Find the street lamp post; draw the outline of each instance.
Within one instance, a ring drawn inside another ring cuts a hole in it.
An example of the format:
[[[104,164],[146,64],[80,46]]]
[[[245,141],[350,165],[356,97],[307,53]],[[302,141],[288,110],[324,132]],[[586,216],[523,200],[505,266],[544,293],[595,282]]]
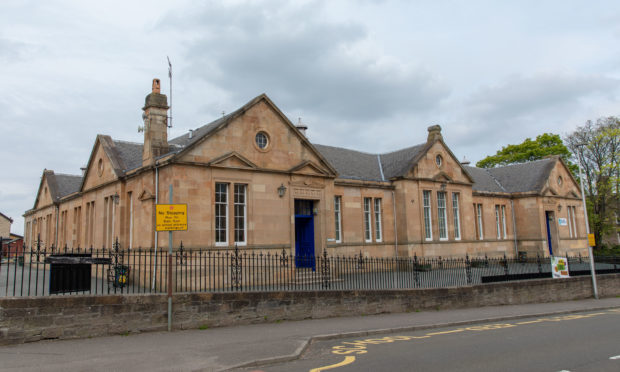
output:
[[[580,152],[579,154],[579,174],[581,186],[581,190],[583,207],[586,226],[586,230],[588,237],[590,233],[589,222],[587,211],[585,196],[584,185],[584,181],[582,171],[582,164],[583,159]],[[586,243],[588,250],[590,264],[590,268],[592,279],[593,290],[595,299],[599,299],[598,294],[596,277],[595,266],[593,256],[593,252],[588,240],[586,240]],[[585,146],[585,144],[578,144],[579,147]]]

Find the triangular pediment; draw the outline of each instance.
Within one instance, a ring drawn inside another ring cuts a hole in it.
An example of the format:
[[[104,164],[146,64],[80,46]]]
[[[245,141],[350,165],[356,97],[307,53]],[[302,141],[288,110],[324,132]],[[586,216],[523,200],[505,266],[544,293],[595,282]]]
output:
[[[325,176],[329,175],[329,172],[316,164],[310,161],[303,161],[303,162],[288,170],[288,172],[297,174],[312,175]]]
[[[576,198],[580,198],[580,196],[578,194],[571,190],[572,191],[569,191],[566,195],[567,197]]]
[[[223,167],[228,168],[238,168],[255,169],[258,167],[249,160],[236,152],[231,152],[213,160],[209,164],[213,166]]]
[[[543,196],[556,196],[558,195],[557,191],[553,188],[552,187],[548,187],[544,189],[542,193]]]
[[[82,182],[81,190],[87,190],[102,184],[116,180],[122,175],[122,166],[119,162],[114,150],[114,144],[110,137],[106,135],[98,135],[92,149]]]
[[[179,153],[175,154],[173,161],[177,160],[184,163],[196,163],[215,166],[266,170],[283,172],[296,167],[305,161],[313,163],[316,168],[303,170],[314,174],[329,177],[336,177],[336,171],[327,160],[271,101],[265,94],[257,97],[239,109],[213,122],[194,131],[199,136],[193,138]]]
[[[53,194],[54,192],[55,184],[50,185],[49,177],[53,177],[54,173],[50,170],[44,170],[39,187],[35,201],[34,205],[34,209],[53,204],[54,200]]]
[[[443,172],[440,172],[434,176],[433,179],[434,181],[443,182],[451,182],[452,180],[447,174]]]
[[[148,190],[143,190],[139,195],[138,200],[143,201],[154,199],[155,199],[155,196]]]
[[[435,181],[444,182],[475,183],[471,177],[463,167],[461,163],[443,141],[438,139],[423,146],[418,154],[412,159],[408,174],[409,177],[416,178],[431,179]]]

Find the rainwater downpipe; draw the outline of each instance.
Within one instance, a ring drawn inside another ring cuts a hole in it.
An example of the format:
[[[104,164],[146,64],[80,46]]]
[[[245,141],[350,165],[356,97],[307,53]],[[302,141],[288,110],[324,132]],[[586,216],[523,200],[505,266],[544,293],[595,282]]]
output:
[[[55,236],[55,242],[54,246],[57,248],[58,248],[58,239],[59,221],[59,207],[60,206],[56,205],[56,217]]]
[[[514,202],[511,198],[510,203],[511,201],[511,210],[513,226],[513,231],[515,251],[515,258],[518,258],[518,250],[517,231],[515,215],[514,206]]]
[[[392,199],[393,207],[394,227],[394,232],[395,246],[394,244],[395,250],[395,257],[398,258],[398,243],[397,226],[396,207],[395,205],[396,203],[394,190],[392,190]]]
[[[152,285],[152,290],[154,290],[155,286],[156,275],[157,269],[157,259],[158,237],[158,232],[156,228],[155,230],[155,241],[154,245],[155,251],[155,256],[154,271]],[[158,185],[159,181],[158,166],[158,161],[156,161],[155,164],[155,203],[157,206],[158,202]]]

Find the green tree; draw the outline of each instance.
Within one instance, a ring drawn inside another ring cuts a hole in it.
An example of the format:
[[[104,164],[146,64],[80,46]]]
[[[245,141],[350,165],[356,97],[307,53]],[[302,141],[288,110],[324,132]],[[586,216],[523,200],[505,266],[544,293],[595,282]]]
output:
[[[602,248],[602,237],[617,230],[615,214],[620,213],[618,196],[620,175],[620,120],[616,117],[608,117],[600,118],[595,122],[588,120],[584,126],[578,128],[572,133],[565,137],[568,148],[575,154],[574,159],[581,164],[584,175],[584,187],[591,231],[595,236],[597,248]]]
[[[518,163],[523,163],[541,159],[549,155],[559,155],[567,164],[572,169],[574,166],[570,163],[571,153],[565,145],[559,135],[550,133],[545,133],[537,136],[535,140],[528,138],[520,144],[514,145],[507,145],[500,150],[494,155],[488,156],[476,163],[476,167],[486,168],[490,168]]]

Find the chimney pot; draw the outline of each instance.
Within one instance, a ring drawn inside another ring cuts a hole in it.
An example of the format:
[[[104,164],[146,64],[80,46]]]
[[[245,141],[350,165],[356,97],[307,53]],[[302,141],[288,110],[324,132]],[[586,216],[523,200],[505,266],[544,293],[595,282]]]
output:
[[[152,89],[152,93],[160,93],[160,79],[155,78],[154,80],[153,78]]]

